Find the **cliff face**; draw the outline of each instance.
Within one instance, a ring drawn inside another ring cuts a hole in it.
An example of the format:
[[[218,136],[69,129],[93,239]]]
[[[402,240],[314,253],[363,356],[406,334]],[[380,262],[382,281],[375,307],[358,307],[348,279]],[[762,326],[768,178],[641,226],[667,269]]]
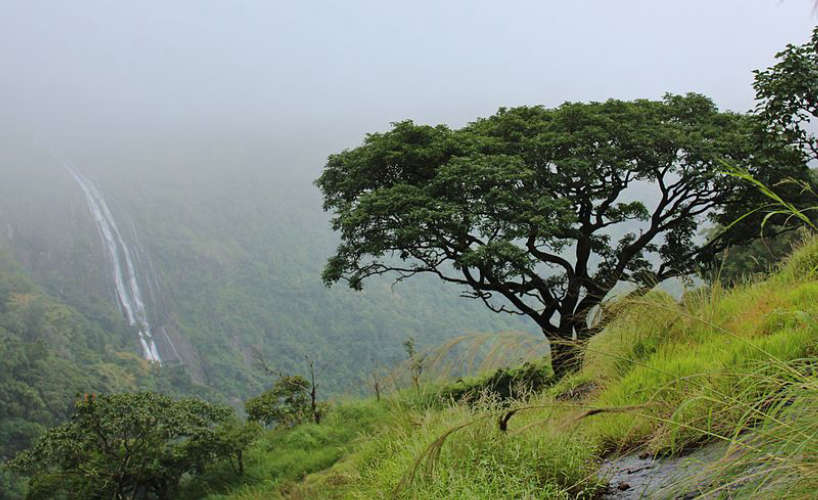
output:
[[[0,185],[0,250],[6,251],[34,281],[52,295],[92,317],[101,315],[104,310],[117,307],[128,322],[125,305],[117,287],[114,259],[106,246],[104,237],[81,187],[68,170],[51,158],[29,153],[16,158],[3,158],[1,164],[3,181]],[[141,243],[138,230],[131,217],[122,209],[123,205],[110,199],[110,212],[116,220],[123,247],[119,248],[119,264],[125,267],[124,249],[128,251],[136,289],[142,291],[140,297],[125,297],[130,302],[139,302],[145,316],[139,321],[153,326],[156,345],[164,363],[184,363],[196,382],[205,382],[195,349],[179,332],[172,314],[173,308],[163,300],[163,292],[147,249]],[[139,337],[134,335],[133,349],[136,353],[141,351]]]
[[[34,280],[54,295],[81,308],[91,307],[98,302],[111,303],[113,294],[104,255],[97,232],[81,193],[73,184],[67,173],[57,168],[46,168],[33,163],[11,164],[7,161],[1,165],[3,181],[0,185],[0,228],[0,248],[6,249],[25,269]]]

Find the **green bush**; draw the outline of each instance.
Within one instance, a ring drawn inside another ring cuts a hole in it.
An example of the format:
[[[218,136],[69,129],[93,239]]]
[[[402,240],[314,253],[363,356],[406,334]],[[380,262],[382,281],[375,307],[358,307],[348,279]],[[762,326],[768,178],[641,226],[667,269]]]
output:
[[[488,396],[502,400],[520,399],[542,390],[555,382],[550,364],[545,360],[539,363],[533,362],[526,362],[522,366],[514,368],[502,368],[487,376],[478,378],[462,379],[451,385],[446,386],[438,392],[438,396],[445,400],[464,401],[474,401],[484,396]]]

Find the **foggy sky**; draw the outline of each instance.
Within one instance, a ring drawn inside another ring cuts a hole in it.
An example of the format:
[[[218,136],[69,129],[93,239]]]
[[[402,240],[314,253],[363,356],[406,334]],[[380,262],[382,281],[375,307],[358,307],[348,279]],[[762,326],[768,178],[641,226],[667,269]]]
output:
[[[161,139],[170,144],[183,141],[190,148],[218,148],[220,142],[246,141],[261,151],[272,168],[298,168],[312,178],[319,173],[327,154],[358,145],[366,132],[387,129],[389,122],[409,118],[421,122],[459,126],[504,106],[625,98],[660,98],[664,92],[700,92],[710,96],[723,108],[746,112],[752,105],[752,69],[767,67],[786,43],[804,43],[817,19],[810,0],[538,1],[521,2],[455,1],[349,1],[325,2],[225,1],[124,2],[4,0],[0,5],[0,133],[75,154],[124,143]]]

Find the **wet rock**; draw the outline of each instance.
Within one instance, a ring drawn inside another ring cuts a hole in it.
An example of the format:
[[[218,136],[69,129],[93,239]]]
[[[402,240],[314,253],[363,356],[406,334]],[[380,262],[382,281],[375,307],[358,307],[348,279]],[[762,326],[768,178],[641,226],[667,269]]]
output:
[[[648,453],[635,453],[610,459],[604,462],[600,469],[600,477],[608,481],[609,486],[608,491],[602,498],[611,499],[679,498],[695,498],[706,490],[712,479],[707,476],[707,465],[714,463],[724,456],[727,446],[723,443],[715,443],[694,450],[683,456],[669,457],[655,457]]]

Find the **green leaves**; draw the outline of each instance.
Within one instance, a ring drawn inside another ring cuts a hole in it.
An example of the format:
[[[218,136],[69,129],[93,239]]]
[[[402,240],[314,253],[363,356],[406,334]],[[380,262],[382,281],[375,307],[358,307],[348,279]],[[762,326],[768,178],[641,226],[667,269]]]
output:
[[[130,497],[148,492],[160,498],[166,498],[176,489],[183,474],[198,474],[215,461],[241,456],[241,452],[259,432],[256,426],[245,427],[237,421],[230,408],[192,399],[174,400],[167,396],[148,392],[94,396],[87,394],[77,401],[75,413],[69,422],[51,429],[37,441],[32,448],[21,453],[10,462],[12,469],[32,475],[30,497],[51,497],[58,493],[81,498],[111,497],[115,498]]]
[[[586,313],[619,281],[631,281],[644,286],[691,271],[705,249],[694,240],[697,226],[707,217],[718,218],[746,204],[748,191],[736,180],[719,174],[721,158],[745,168],[765,167],[767,175],[792,167],[792,163],[761,162],[753,135],[753,120],[745,115],[719,112],[711,100],[699,94],[668,95],[659,101],[644,100],[567,103],[552,109],[537,106],[502,109],[491,117],[479,119],[459,130],[398,122],[387,132],[368,135],[362,146],[331,156],[317,184],[324,194],[324,209],[334,212],[333,228],[340,233],[341,242],[322,275],[328,285],[344,279],[357,290],[369,277],[392,273],[400,280],[424,272],[464,287],[464,295],[482,300],[491,310],[521,313],[533,319],[550,338],[570,338],[575,333],[587,335]]]
[[[781,215],[786,216],[784,226],[794,218],[807,227],[814,231],[818,230],[815,224],[806,214],[811,211],[815,211],[816,207],[810,207],[802,209],[797,208],[792,202],[786,200],[771,188],[757,179],[749,172],[725,163],[725,174],[740,179],[756,188],[763,195],[770,200],[769,204],[761,206],[744,214],[724,229],[728,230],[734,225],[758,212],[764,213],[759,230],[762,236],[765,228],[771,218]],[[801,188],[802,193],[815,194],[810,184],[796,179],[789,178],[780,180],[779,184],[793,184]]]
[[[783,51],[776,54],[777,64],[765,70],[756,71],[753,86],[756,92],[757,105],[756,110],[768,134],[782,136],[801,151],[807,159],[818,159],[818,144],[815,137],[809,130],[811,121],[818,117],[818,26],[813,31],[811,40],[800,46],[790,44]]]
[[[0,460],[10,457],[28,446],[48,427],[67,420],[73,411],[73,396],[80,391],[110,392],[134,390],[154,384],[158,377],[138,356],[123,352],[131,349],[134,337],[123,321],[105,326],[37,287],[6,252],[0,251]],[[114,317],[119,318],[120,314],[114,311]]]
[[[755,150],[752,170],[745,168],[728,158],[724,162],[726,174],[744,184],[745,188],[736,192],[743,201],[724,213],[718,220],[722,228],[732,229],[730,233],[714,232],[733,245],[729,252],[722,252],[718,258],[711,259],[711,273],[726,281],[738,280],[749,274],[768,271],[777,260],[789,253],[798,236],[792,232],[795,222],[814,231],[814,200],[815,178],[806,166],[818,157],[818,144],[810,126],[818,115],[818,28],[814,28],[811,41],[799,46],[790,45],[776,55],[777,63],[770,68],[755,71],[754,86],[757,104],[751,125],[751,135]],[[747,244],[746,234],[759,235],[761,239]]]
[[[245,407],[249,420],[262,423],[268,426],[274,424],[279,427],[289,427],[302,422],[310,418],[310,383],[301,376],[280,376],[271,389],[246,401]]]

